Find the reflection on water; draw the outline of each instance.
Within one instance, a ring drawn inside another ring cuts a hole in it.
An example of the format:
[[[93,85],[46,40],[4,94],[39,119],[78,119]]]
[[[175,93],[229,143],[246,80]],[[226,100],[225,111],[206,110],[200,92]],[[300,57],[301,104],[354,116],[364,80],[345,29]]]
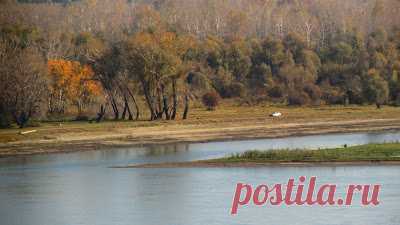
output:
[[[287,224],[296,225],[322,224],[343,225],[353,224],[374,225],[378,224],[391,225],[400,225],[400,190],[400,167],[395,166],[349,167],[271,168],[191,169],[108,169],[109,166],[143,163],[196,160],[223,156],[252,149],[313,148],[337,147],[345,144],[350,145],[400,141],[400,132],[392,133],[350,134],[302,137],[247,141],[221,142],[198,144],[183,144],[137,148],[27,157],[15,159],[0,159],[0,224],[9,225],[58,225],[81,224],[93,225],[126,224],[156,225],[253,224]],[[320,183],[335,183],[344,188],[348,183],[373,184],[377,183],[383,185],[381,196],[382,205],[376,208],[353,206],[348,208],[332,207],[251,207],[239,210],[239,216],[231,217],[229,211],[236,182],[245,182],[255,185],[265,183],[285,183],[289,178],[301,176],[317,176]]]
[[[232,154],[257,149],[261,150],[278,149],[312,149],[340,147],[346,145],[351,146],[371,143],[400,142],[400,132],[384,132],[382,133],[337,134],[327,135],[320,135],[300,137],[296,137],[242,141],[216,142],[207,143],[187,144],[158,145],[143,147],[136,147],[120,149],[82,152],[25,157],[10,159],[0,159],[0,169],[14,168],[26,169],[62,167],[74,167],[81,166],[86,167],[99,166],[103,167],[128,164],[187,161],[223,157]]]

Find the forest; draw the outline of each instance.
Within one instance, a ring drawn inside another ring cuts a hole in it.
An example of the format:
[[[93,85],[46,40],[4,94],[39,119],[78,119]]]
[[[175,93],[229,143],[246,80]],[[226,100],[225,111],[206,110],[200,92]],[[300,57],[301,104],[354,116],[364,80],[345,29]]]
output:
[[[36,121],[85,120],[99,122],[106,120],[183,120],[189,118],[191,107],[203,103],[208,109],[213,110],[219,99],[233,99],[238,103],[249,107],[262,103],[296,106],[341,105],[358,105],[373,104],[379,108],[385,105],[400,106],[400,0],[394,0],[146,0],[135,1],[121,0],[33,1],[0,0],[0,127],[7,128],[15,124],[22,128]]]

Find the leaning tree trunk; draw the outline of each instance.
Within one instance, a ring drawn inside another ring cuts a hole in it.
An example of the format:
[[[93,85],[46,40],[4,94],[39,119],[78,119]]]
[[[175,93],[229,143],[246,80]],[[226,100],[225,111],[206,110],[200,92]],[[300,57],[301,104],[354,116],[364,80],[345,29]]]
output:
[[[131,91],[130,92],[129,88],[127,88],[128,93],[132,99],[133,102],[136,110],[136,116],[135,120],[138,120],[140,115],[139,107],[135,98]]]
[[[127,111],[127,104],[125,101],[124,105],[124,109],[121,116],[121,120],[125,120]]]
[[[128,103],[126,103],[128,114],[128,120],[132,121],[133,120],[133,116],[130,108]]]
[[[144,92],[145,97],[146,101],[147,104],[151,114],[151,116],[150,120],[155,120],[156,118],[156,114],[155,110],[153,106],[153,101],[152,97],[151,97],[147,86],[143,86]]]
[[[161,88],[157,88],[157,118],[155,119],[162,119],[164,110],[162,100],[162,95]]]
[[[176,115],[178,102],[177,98],[176,81],[176,79],[174,79],[172,83],[173,97],[173,103],[171,115],[171,119],[174,120],[176,119]]]
[[[166,120],[170,120],[171,118],[169,112],[168,99],[166,95],[165,94],[165,87],[163,86],[162,85],[161,89],[163,101],[163,110],[162,110],[166,117]]]
[[[106,112],[106,108],[102,105],[101,105],[99,113],[96,115],[98,115],[96,119],[96,122],[99,123],[103,120]]]
[[[157,111],[154,106],[153,101],[154,103],[154,100],[149,94],[148,99],[149,97],[148,103],[149,109],[151,113],[151,120],[156,120],[157,118]]]
[[[189,108],[189,98],[188,94],[185,95],[185,99],[184,103],[185,101],[184,105],[185,104],[183,116],[183,120],[186,120],[188,118]]]
[[[118,120],[119,118],[119,111],[118,106],[113,95],[110,96],[111,103],[114,113],[114,120]]]
[[[133,116],[131,110],[129,106],[128,97],[127,99],[125,92],[124,95],[124,110],[122,115],[122,119],[125,120],[127,112],[128,114],[128,118],[129,120],[133,120]]]

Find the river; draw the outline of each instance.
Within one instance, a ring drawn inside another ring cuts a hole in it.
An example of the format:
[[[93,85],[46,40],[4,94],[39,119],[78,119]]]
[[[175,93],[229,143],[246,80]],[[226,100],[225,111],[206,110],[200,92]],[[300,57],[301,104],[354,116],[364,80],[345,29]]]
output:
[[[281,225],[285,224],[296,225],[400,225],[400,166],[340,166],[300,167],[235,168],[147,169],[113,169],[109,167],[133,164],[184,161],[215,158],[254,149],[270,149],[321,148],[357,145],[369,143],[400,142],[400,132],[383,132],[379,133],[339,134],[272,139],[171,145],[71,153],[0,159],[0,225],[7,225],[195,225],[254,225],[258,224]],[[257,185],[264,184],[286,183],[289,178],[300,176],[318,176],[318,183],[334,183],[341,187],[351,184],[382,184],[382,190],[380,196],[381,204],[377,207],[364,207],[356,205],[348,207],[292,206],[271,206],[259,207],[251,206],[239,209],[239,214],[233,217],[229,213],[236,183],[241,182]]]

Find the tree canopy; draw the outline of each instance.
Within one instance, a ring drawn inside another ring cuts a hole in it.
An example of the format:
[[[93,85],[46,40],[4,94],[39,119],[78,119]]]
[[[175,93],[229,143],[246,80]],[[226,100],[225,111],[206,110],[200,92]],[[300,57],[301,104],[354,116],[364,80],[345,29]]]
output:
[[[147,118],[153,120],[188,119],[190,106],[203,101],[205,94],[212,93],[223,98],[237,98],[251,104],[266,102],[295,105],[348,104],[375,104],[379,107],[385,104],[400,105],[400,2],[396,0],[337,1],[317,0],[302,1],[298,0],[260,1],[231,0],[223,1],[193,0],[137,0],[25,1],[6,0],[1,2],[0,13],[0,125],[7,126],[14,122],[24,127],[31,117],[50,119],[56,114],[60,116],[94,114],[99,109],[97,121],[108,116],[118,120]]]

